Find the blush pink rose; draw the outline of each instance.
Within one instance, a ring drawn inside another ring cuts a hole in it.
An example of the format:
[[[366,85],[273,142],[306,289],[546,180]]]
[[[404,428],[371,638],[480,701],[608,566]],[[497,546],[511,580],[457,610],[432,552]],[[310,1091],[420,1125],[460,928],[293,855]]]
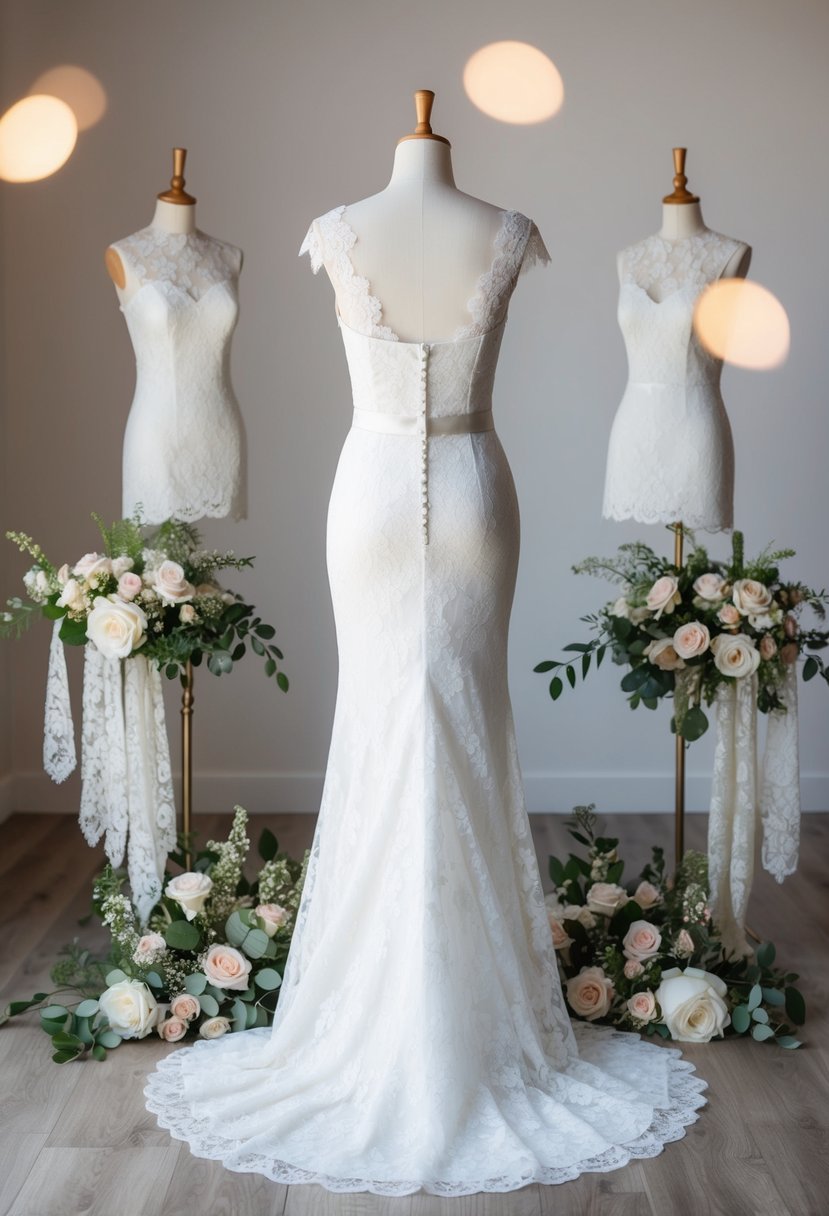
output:
[[[590,1021],[605,1016],[609,1010],[614,993],[613,983],[599,966],[582,968],[579,974],[567,980],[566,989],[567,1001],[576,1014]]]
[[[759,645],[759,651],[762,659],[769,660],[774,657],[777,651],[777,646],[775,641],[771,634],[765,634],[761,639]]]
[[[637,978],[643,974],[644,968],[640,962],[634,959],[630,959],[626,961],[623,969],[625,977],[632,980]]]
[[[183,567],[174,561],[164,560],[154,572],[153,588],[162,600],[168,603],[179,604],[191,600],[195,592],[195,587],[185,579]]]
[[[651,663],[663,670],[669,671],[683,669],[685,665],[684,660],[680,657],[675,649],[672,638],[660,638],[650,642],[643,652]]]
[[[125,572],[120,577],[118,583],[118,594],[126,601],[131,601],[142,590],[143,584],[141,577],[133,572]]]
[[[677,936],[674,948],[674,952],[677,957],[684,958],[690,957],[694,951],[694,942],[688,930],[682,929]]]
[[[697,577],[693,585],[693,589],[700,598],[707,601],[715,601],[723,598],[723,590],[725,583],[722,577],[718,574],[710,572]]]
[[[158,1023],[156,1028],[159,1035],[163,1039],[168,1042],[175,1042],[180,1040],[185,1037],[188,1027],[187,1021],[177,1017],[170,1016]]]
[[[201,1006],[198,998],[188,993],[184,992],[174,997],[170,1005],[170,1012],[171,1016],[188,1021],[198,1016],[201,1010]]]
[[[787,615],[784,620],[783,624],[786,637],[793,639],[798,636],[798,624],[796,618],[791,615]]]
[[[628,897],[624,888],[617,884],[597,882],[590,887],[586,894],[587,905],[591,911],[610,917],[615,913],[617,909],[627,902]]]
[[[789,665],[796,663],[799,653],[799,649],[796,643],[792,642],[785,643],[780,651],[782,660]]]
[[[633,894],[632,898],[644,909],[647,909],[662,901],[662,895],[655,885],[646,881],[641,881]]]
[[[740,620],[740,614],[737,608],[732,604],[728,603],[723,605],[717,614],[720,621],[727,626],[735,626],[739,624]]]
[[[245,990],[249,985],[248,979],[251,969],[251,962],[234,947],[217,943],[210,947],[205,958],[203,970],[209,981],[214,986],[230,990]]]
[[[734,582],[732,592],[732,598],[735,605],[743,615],[756,614],[763,612],[772,602],[772,595],[769,589],[763,584],[756,580],[750,579],[739,579]]]
[[[708,649],[710,642],[710,636],[709,631],[705,624],[698,622],[690,622],[677,629],[673,636],[673,646],[676,653],[681,659],[689,659],[700,656]]]
[[[629,1013],[636,1019],[643,1022],[651,1022],[656,1016],[656,1003],[654,993],[650,991],[646,991],[634,994],[626,1003]]]
[[[290,915],[287,909],[275,903],[259,903],[255,909],[255,913],[264,923],[264,930],[268,937],[273,937],[279,929],[284,927],[287,923]]]
[[[552,912],[548,912],[548,919],[550,926],[554,948],[556,950],[561,950],[565,949],[572,944],[573,940],[567,933],[562,923],[554,916]]]
[[[677,579],[673,576],[665,575],[656,581],[648,592],[646,603],[648,608],[655,613],[656,619],[673,612],[676,606],[681,600]]]
[[[638,920],[631,924],[623,940],[623,952],[626,958],[642,962],[646,961],[658,953],[662,941],[660,932],[656,927],[644,920]]]

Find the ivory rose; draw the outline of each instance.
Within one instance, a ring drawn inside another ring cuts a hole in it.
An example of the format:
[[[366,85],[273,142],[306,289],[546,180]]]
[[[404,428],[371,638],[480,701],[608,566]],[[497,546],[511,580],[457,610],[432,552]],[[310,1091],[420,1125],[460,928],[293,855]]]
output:
[[[657,887],[653,884],[647,881],[641,881],[632,896],[642,909],[648,909],[661,902],[662,896]]]
[[[142,981],[126,979],[110,986],[99,998],[99,1008],[108,1021],[110,1028],[123,1039],[142,1038],[149,1034],[156,1023],[158,1016],[158,1005],[150,989]]]
[[[576,1014],[590,1021],[605,1016],[609,1010],[614,993],[613,983],[600,966],[582,967],[579,974],[567,980],[566,987],[567,1001]]]
[[[70,576],[70,572],[68,564],[64,563],[57,572],[57,582],[63,587],[68,581]]]
[[[560,918],[562,921],[570,919],[576,921],[581,924],[584,928],[589,929],[595,927],[596,923],[595,917],[586,905],[578,905],[573,904],[565,906],[561,911]]]
[[[629,979],[635,979],[642,975],[644,971],[643,965],[638,961],[634,959],[630,959],[625,962],[623,970],[625,977]]]
[[[192,920],[202,909],[213,887],[212,879],[208,875],[197,872],[186,872],[171,879],[165,888],[164,894],[179,904],[182,908],[188,921]]]
[[[195,593],[195,589],[192,584],[185,579],[183,568],[180,564],[166,559],[155,569],[155,576],[152,582],[152,587],[163,601],[173,604],[179,604],[189,601]]]
[[[761,639],[758,647],[761,658],[767,661],[774,657],[777,651],[777,646],[775,640],[772,635],[767,633]]]
[[[685,929],[681,929],[677,936],[674,946],[674,952],[678,958],[689,958],[694,953],[694,942],[689,932]]]
[[[87,553],[73,566],[72,573],[89,581],[91,577],[101,574],[112,574],[112,562],[107,556],[96,553]]]
[[[105,597],[95,597],[93,607],[87,619],[86,636],[105,657],[126,658],[143,644],[146,639],[147,619],[142,609],[134,603],[128,603],[115,596]]]
[[[673,646],[676,653],[683,660],[694,658],[700,656],[709,648],[710,640],[709,630],[705,624],[700,622],[690,622],[677,629],[673,636]]]
[[[183,992],[176,995],[171,1002],[170,1007],[170,1012],[171,1016],[188,1021],[198,1016],[201,1011],[201,1007],[200,1002],[196,996],[186,992]]]
[[[681,600],[677,579],[673,576],[665,575],[658,579],[653,585],[647,595],[647,607],[655,613],[655,619],[659,619],[663,614],[667,615],[672,613]]]
[[[772,602],[772,593],[765,585],[754,579],[739,579],[734,582],[732,590],[732,601],[742,615],[746,615],[762,613]]]
[[[655,1019],[657,1015],[656,1002],[653,991],[645,991],[634,994],[626,1003],[629,1013],[637,1020],[643,1022],[649,1022]]]
[[[128,571],[121,574],[118,583],[118,594],[124,601],[132,601],[141,590],[143,585],[141,577],[133,572]]]
[[[130,556],[126,555],[120,555],[112,559],[112,573],[114,577],[119,578],[126,572],[133,568],[134,562]]]
[[[139,965],[150,965],[166,952],[167,946],[165,939],[161,934],[153,932],[140,937],[133,953],[133,961]]]
[[[169,1042],[175,1042],[180,1040],[185,1037],[188,1027],[187,1021],[175,1016],[170,1016],[159,1022],[156,1028],[157,1032],[162,1039]]]
[[[548,919],[550,926],[553,943],[555,950],[561,950],[565,949],[571,945],[573,940],[567,933],[563,925],[551,911],[548,911]]]
[[[740,614],[737,608],[732,603],[727,603],[722,606],[717,615],[722,624],[729,626],[736,626],[740,620]]]
[[[217,943],[210,947],[204,960],[203,969],[210,983],[217,987],[229,990],[245,990],[249,985],[248,979],[251,969],[251,962],[238,950],[230,946]]]
[[[685,663],[675,650],[672,638],[660,638],[655,640],[648,644],[643,653],[652,664],[666,671],[679,670],[685,668]]]
[[[199,1034],[206,1039],[212,1039],[217,1038],[226,1033],[230,1030],[230,1021],[227,1017],[221,1016],[215,1016],[202,1023],[199,1029]]]
[[[722,1037],[731,1020],[725,1000],[727,986],[720,977],[698,968],[686,967],[683,973],[678,967],[663,971],[661,982],[655,994],[662,1013],[662,1018],[673,1040],[684,1042],[707,1042],[716,1035]]]
[[[273,937],[277,931],[289,921],[289,912],[283,907],[274,903],[259,903],[255,909],[255,913],[263,922],[264,930],[269,937]]]
[[[197,613],[192,603],[187,602],[182,604],[179,610],[179,619],[184,624],[192,624],[197,618]]]
[[[714,654],[716,667],[722,674],[735,678],[749,676],[756,671],[760,661],[760,655],[751,638],[746,635],[739,633],[735,635],[719,634],[712,640],[711,649]]]
[[[586,895],[587,904],[590,910],[611,917],[617,909],[627,902],[628,898],[626,891],[620,885],[600,882],[594,884],[587,890]]]
[[[86,609],[86,600],[80,584],[75,578],[68,578],[64,584],[61,594],[56,602],[58,606],[67,608],[70,613],[83,613]]]
[[[662,939],[659,931],[655,926],[644,920],[637,920],[631,924],[623,940],[623,953],[626,958],[641,962],[645,962],[656,955],[659,951]]]
[[[722,577],[716,573],[710,572],[699,576],[693,584],[693,589],[700,598],[706,601],[713,602],[723,598],[723,590],[725,583]]]

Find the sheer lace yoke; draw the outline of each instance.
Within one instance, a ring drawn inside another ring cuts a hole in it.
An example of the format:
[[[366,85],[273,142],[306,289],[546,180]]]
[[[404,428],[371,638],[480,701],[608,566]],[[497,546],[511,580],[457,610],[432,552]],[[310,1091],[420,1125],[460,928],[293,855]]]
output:
[[[678,240],[668,240],[657,233],[623,250],[620,256],[620,273],[621,285],[637,289],[657,307],[690,288],[696,295],[708,284],[720,278],[742,242],[707,229]]]
[[[166,295],[182,296],[198,304],[212,289],[223,286],[231,290],[235,287],[241,267],[242,253],[237,247],[210,236],[198,229],[191,233],[173,234],[153,225],[149,226],[112,244],[138,280],[139,286],[121,307],[124,312],[144,287],[154,285]]]
[[[464,340],[481,337],[499,328],[505,319],[509,300],[519,275],[537,263],[547,264],[551,260],[535,223],[518,211],[504,210],[493,244],[492,260],[487,270],[479,276],[472,295],[465,304],[471,320],[457,329],[451,338],[429,342],[430,346],[453,345]],[[309,253],[314,274],[327,262],[339,297],[345,301],[349,318],[347,323],[339,307],[336,315],[341,326],[367,336],[411,346],[420,346],[420,342],[402,340],[391,328],[383,324],[383,304],[373,292],[369,280],[355,272],[350,252],[359,239],[344,217],[347,205],[340,205],[312,222],[300,249],[300,255]]]

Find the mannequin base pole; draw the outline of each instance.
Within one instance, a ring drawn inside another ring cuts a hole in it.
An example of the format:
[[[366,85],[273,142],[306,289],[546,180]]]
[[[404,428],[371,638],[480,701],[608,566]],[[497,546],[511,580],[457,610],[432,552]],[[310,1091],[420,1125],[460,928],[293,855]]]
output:
[[[193,695],[193,665],[188,661],[183,682],[182,703],[181,708],[182,730],[182,830],[184,845],[185,870],[189,871],[191,866],[191,857],[190,840],[192,813],[192,729],[194,700]]]

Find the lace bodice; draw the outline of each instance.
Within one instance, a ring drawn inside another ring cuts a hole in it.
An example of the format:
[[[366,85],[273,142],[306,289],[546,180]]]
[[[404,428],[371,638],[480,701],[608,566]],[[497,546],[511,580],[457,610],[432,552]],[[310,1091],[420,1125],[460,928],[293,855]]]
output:
[[[620,284],[618,319],[625,343],[629,373],[628,385],[611,432],[603,514],[614,519],[634,519],[647,523],[683,521],[689,526],[712,530],[731,527],[733,512],[733,443],[720,392],[722,361],[710,355],[699,341],[693,323],[695,306],[701,292],[721,276],[742,243],[709,230],[671,242],[656,234],[622,251],[618,261]]]
[[[113,244],[137,284],[121,304],[136,356],[136,388],[125,436],[123,458],[123,515],[128,516],[140,507],[143,519],[154,524],[170,517],[193,520],[202,517],[243,516],[245,501],[242,422],[230,377],[230,344],[238,319],[238,277],[243,254],[236,247],[200,232],[174,235],[152,225]]]

